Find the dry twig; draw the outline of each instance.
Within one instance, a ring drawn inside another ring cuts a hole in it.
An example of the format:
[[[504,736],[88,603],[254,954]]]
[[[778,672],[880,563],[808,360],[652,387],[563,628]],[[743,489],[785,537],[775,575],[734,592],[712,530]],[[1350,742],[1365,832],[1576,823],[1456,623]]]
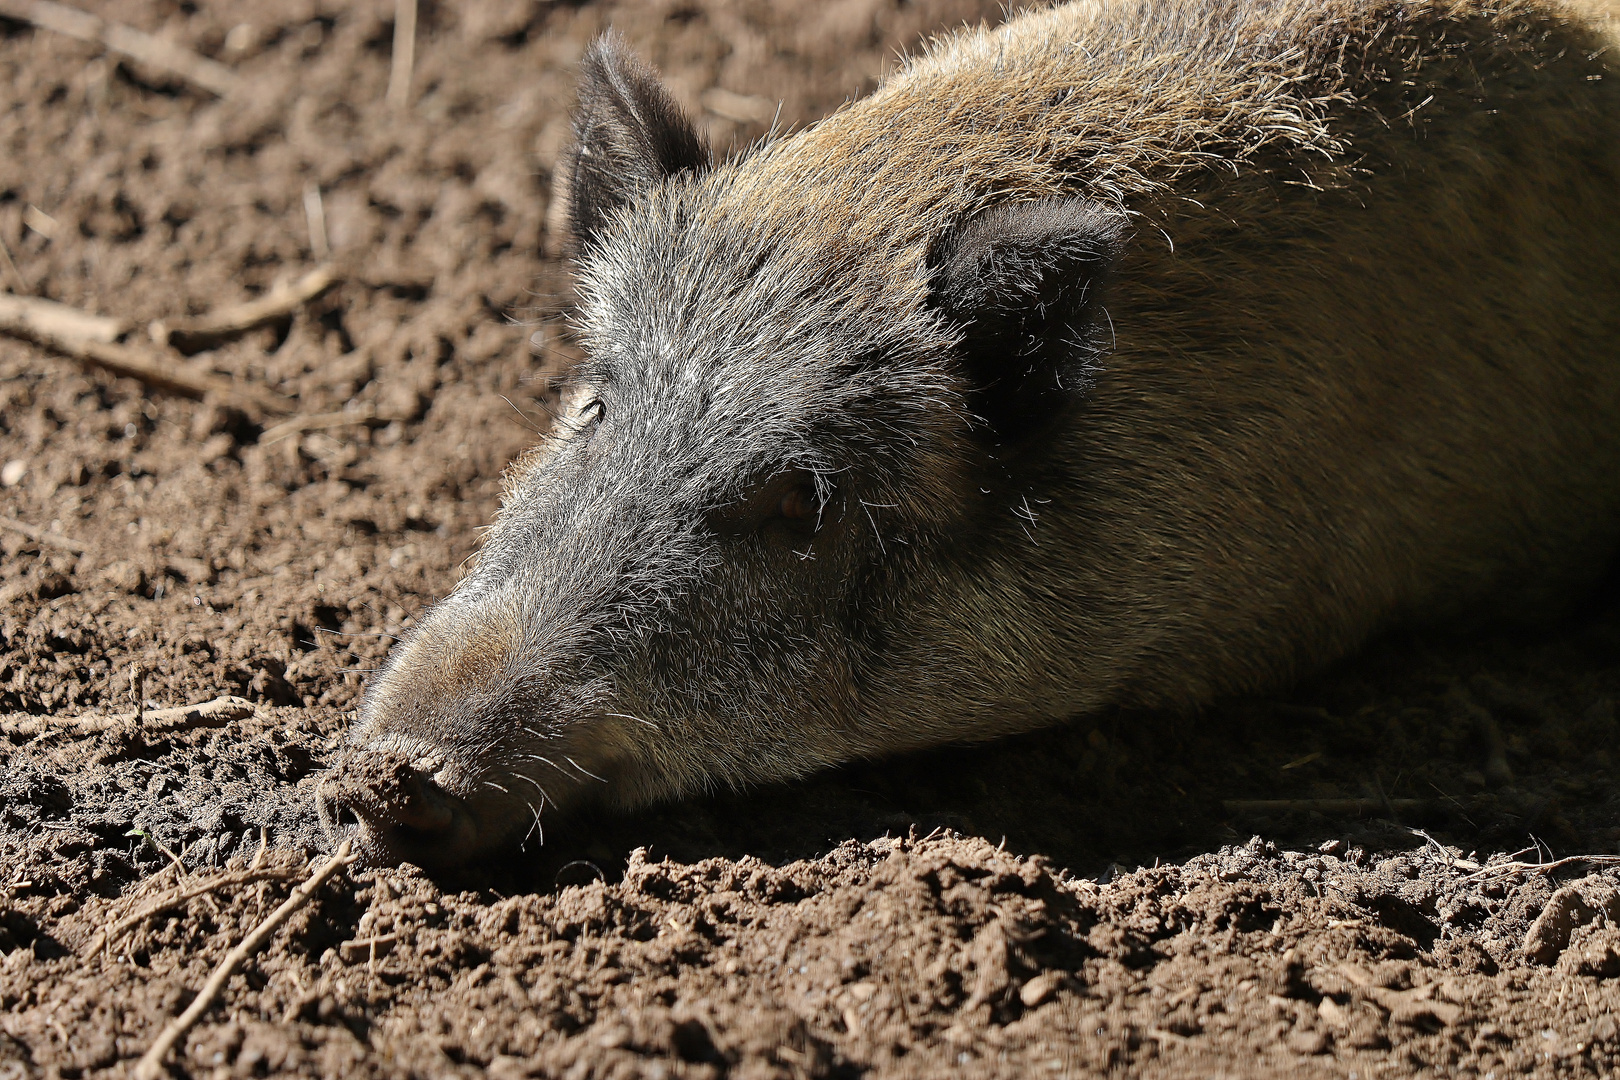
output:
[[[318,261],[325,262],[331,254],[323,200],[320,187],[315,181],[306,182],[303,194],[303,200],[312,253]]]
[[[1481,869],[1479,864],[1468,859],[1453,855],[1446,847],[1425,831],[1420,829],[1408,829],[1410,833],[1423,839],[1426,843],[1425,849],[1431,852],[1450,869],[1459,869],[1467,871],[1477,871]]]
[[[169,41],[50,0],[0,0],[0,16],[87,42],[101,45],[147,66],[169,72],[220,97],[225,97],[239,90],[240,79],[230,68]]]
[[[22,220],[24,225],[47,240],[55,240],[61,229],[60,222],[52,216],[46,213],[34,204],[28,204],[24,211]]]
[[[98,367],[116,376],[133,378],[149,386],[196,400],[213,399],[238,409],[254,419],[267,415],[284,415],[293,411],[291,402],[281,395],[262,387],[244,383],[170,358],[159,358],[133,348],[115,343],[52,335],[0,323],[0,332],[8,332],[91,366]]]
[[[339,953],[345,961],[352,962],[361,956],[368,956],[370,965],[374,966],[379,946],[390,946],[398,940],[398,933],[392,932],[365,938],[340,942]]]
[[[154,341],[183,349],[195,349],[233,337],[290,315],[304,304],[314,299],[338,283],[339,277],[331,265],[321,265],[292,282],[277,284],[262,296],[250,301],[221,308],[197,317],[155,321],[149,329]]]
[[[8,529],[39,543],[57,547],[74,554],[83,554],[86,550],[85,545],[62,534],[39,528],[11,518],[0,517],[0,528]]]
[[[129,329],[129,324],[113,317],[95,315],[58,302],[34,297],[0,293],[0,331],[37,339],[41,337],[107,343],[114,342]]]
[[[265,428],[259,437],[259,446],[269,445],[288,437],[308,432],[387,420],[371,403],[360,408],[326,413],[295,416]]]
[[[190,1006],[163,1030],[135,1067],[135,1080],[159,1080],[164,1075],[163,1060],[174,1046],[213,1004],[238,966],[266,943],[280,926],[332,877],[351,862],[351,841],[344,841],[335,854],[300,886],[268,917],[250,932],[219,964]]]
[[[183,859],[184,853],[189,850],[189,846],[183,847],[181,853],[177,854],[160,840],[153,833],[137,828],[124,835],[138,835],[150,842],[158,851],[170,859],[170,865],[176,869],[179,883],[183,885],[186,876]]]
[[[172,871],[180,870],[183,874],[183,867],[171,862],[135,885],[135,890],[128,899],[137,899],[143,895],[149,895],[157,889],[159,883]]]
[[[386,94],[386,99],[389,106],[397,111],[403,110],[408,104],[413,70],[417,15],[417,0],[396,0],[396,15],[389,83]]]
[[[1548,873],[1567,866],[1582,864],[1599,867],[1620,866],[1620,856],[1610,855],[1582,855],[1567,857],[1546,862],[1533,863],[1513,861],[1485,866],[1462,880],[1468,882],[1488,879],[1492,877],[1521,873]]]
[[[286,870],[261,868],[220,875],[191,888],[177,891],[157,898],[128,915],[117,920],[93,937],[81,955],[92,956],[112,945],[128,930],[154,915],[176,907],[193,899],[226,887],[244,885],[263,880],[285,879],[293,875]]]
[[[0,719],[0,735],[23,737],[53,732],[75,735],[97,734],[119,729],[133,729],[138,723],[141,731],[162,732],[187,730],[199,727],[218,726],[253,715],[257,706],[243,698],[227,695],[200,704],[130,713],[107,715],[94,714],[67,718],[31,716],[20,719]]]

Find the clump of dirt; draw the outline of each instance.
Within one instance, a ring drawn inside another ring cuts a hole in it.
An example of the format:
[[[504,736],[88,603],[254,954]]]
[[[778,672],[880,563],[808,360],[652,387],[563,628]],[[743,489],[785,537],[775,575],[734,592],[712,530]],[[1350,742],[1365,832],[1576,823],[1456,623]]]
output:
[[[501,469],[545,423],[550,377],[575,356],[560,318],[571,295],[551,177],[566,143],[575,62],[592,35],[617,25],[722,149],[804,123],[870,88],[897,53],[957,21],[1002,18],[999,3],[847,0],[816,6],[728,0],[558,4],[508,0],[423,5],[405,105],[389,103],[394,5],[285,0],[224,4],[140,0],[84,6],[232,67],[242,88],[223,101],[172,74],[30,25],[0,18],[0,74],[14,90],[0,116],[0,279],[8,287],[125,320],[127,344],[289,397],[303,420],[291,427],[94,372],[18,340],[0,344],[0,1077],[121,1075],[328,845],[314,813],[315,780],[334,761],[365,676],[425,605],[449,590],[495,506]],[[516,856],[433,879],[409,869],[359,872],[334,880],[236,977],[170,1063],[178,1075],[900,1076],[1153,1074],[1603,1074],[1615,1068],[1620,906],[1604,859],[1620,848],[1620,804],[1613,778],[1620,682],[1620,598],[1609,592],[1563,627],[1462,639],[1388,639],[1282,700],[1229,701],[1196,717],[1115,713],[1025,738],[847,766],[805,781],[634,814],[549,819]],[[141,328],[260,296],[328,261],[339,286],[260,329],[162,355]],[[253,716],[190,726],[44,724],[40,720],[196,703],[229,693],[249,699]]]

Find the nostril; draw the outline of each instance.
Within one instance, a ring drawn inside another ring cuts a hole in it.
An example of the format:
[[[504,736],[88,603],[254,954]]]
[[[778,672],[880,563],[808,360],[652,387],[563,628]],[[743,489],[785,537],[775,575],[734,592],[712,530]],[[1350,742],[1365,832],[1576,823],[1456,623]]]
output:
[[[315,796],[317,813],[323,829],[331,841],[336,844],[347,838],[363,838],[367,830],[364,818],[353,803],[344,796],[349,794],[344,783],[334,778],[327,778],[317,788]]]
[[[331,816],[333,826],[340,831],[349,831],[363,828],[362,817],[351,807],[340,803],[335,806]]]

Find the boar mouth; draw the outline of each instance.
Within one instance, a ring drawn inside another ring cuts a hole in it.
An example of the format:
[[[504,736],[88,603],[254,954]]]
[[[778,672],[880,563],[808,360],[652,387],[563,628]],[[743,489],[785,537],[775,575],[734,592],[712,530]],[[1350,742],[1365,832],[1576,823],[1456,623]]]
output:
[[[365,865],[395,865],[406,862],[428,869],[443,869],[463,862],[500,839],[486,834],[466,801],[445,788],[430,774],[431,765],[392,751],[363,751],[345,756],[322,781],[316,792],[317,811],[327,836],[334,845],[349,839]]]

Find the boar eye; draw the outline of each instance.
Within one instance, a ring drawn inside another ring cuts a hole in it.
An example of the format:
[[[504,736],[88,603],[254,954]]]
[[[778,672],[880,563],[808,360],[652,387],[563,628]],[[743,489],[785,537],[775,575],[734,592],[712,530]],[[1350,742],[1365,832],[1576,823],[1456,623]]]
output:
[[[821,522],[822,510],[813,475],[802,470],[778,475],[735,500],[713,508],[707,515],[715,528],[728,533],[741,533],[785,527],[795,533],[814,533]]]
[[[779,502],[778,512],[781,517],[795,523],[814,523],[818,517],[820,509],[814,488],[808,484],[797,484],[784,493]]]
[[[605,415],[605,404],[599,399],[591,399],[579,409],[576,419],[573,423],[573,430],[587,441],[591,440]]]

